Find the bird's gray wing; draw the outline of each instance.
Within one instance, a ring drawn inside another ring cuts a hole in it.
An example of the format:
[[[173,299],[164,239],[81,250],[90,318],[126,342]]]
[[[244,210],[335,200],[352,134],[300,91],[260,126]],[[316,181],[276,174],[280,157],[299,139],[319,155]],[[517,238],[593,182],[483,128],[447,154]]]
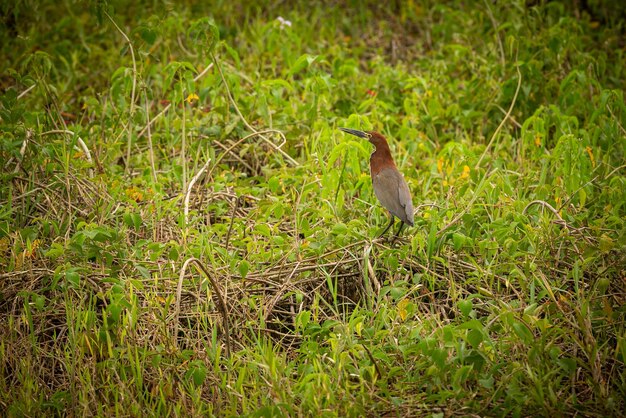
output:
[[[377,197],[384,207],[388,209],[392,215],[396,216],[404,222],[412,226],[413,224],[413,206],[409,189],[402,175],[397,171],[391,168],[386,168],[382,170],[372,179],[375,193]]]
[[[414,222],[414,210],[411,196],[410,191],[406,182],[402,176],[399,182],[399,196],[400,202],[404,209],[406,216],[406,220],[404,220],[408,225],[413,226]]]

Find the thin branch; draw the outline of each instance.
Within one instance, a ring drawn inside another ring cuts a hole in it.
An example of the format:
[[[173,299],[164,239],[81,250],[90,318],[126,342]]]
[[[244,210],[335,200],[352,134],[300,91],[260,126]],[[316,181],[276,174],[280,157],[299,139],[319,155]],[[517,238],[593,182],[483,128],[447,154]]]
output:
[[[571,235],[572,231],[576,232],[580,232],[580,229],[577,229],[569,225],[561,216],[555,208],[548,203],[542,200],[534,200],[527,205],[522,212],[524,214],[526,213],[527,209],[533,205],[540,205],[548,209],[556,216],[558,220],[552,223],[563,226],[567,232],[567,233]],[[583,256],[576,243],[572,241],[572,244],[576,252],[582,261],[583,260]],[[587,239],[584,240],[588,241]]]
[[[192,188],[207,168],[212,159],[209,158],[204,165],[194,177],[190,181],[187,187],[187,190],[185,195],[184,204],[184,216],[185,228],[188,224],[189,202]]]
[[[223,297],[219,286],[212,276],[209,273],[203,264],[197,258],[189,258],[184,263],[179,276],[177,287],[174,326],[174,339],[176,346],[179,326],[179,322],[180,306],[182,290],[182,285],[187,267],[193,262],[200,271],[203,272],[211,284],[217,296],[218,302],[218,308],[222,316],[224,330],[226,337],[226,351],[227,357],[230,357],[231,350],[230,333],[227,305]]]
[[[238,210],[244,198],[243,196],[238,196],[235,200],[235,205],[233,208],[229,225],[225,241],[225,248],[227,254],[228,252],[229,247],[231,232],[232,234],[232,229],[237,210]]]
[[[26,132],[25,138],[20,149],[20,157],[15,166],[13,173],[18,173],[25,154],[28,143],[32,137],[33,133],[33,129],[27,129]],[[12,159],[8,161],[10,162]]]
[[[26,95],[33,89],[37,86],[37,83],[35,83],[29,87],[17,96],[17,98],[18,100],[25,96]]]
[[[522,125],[513,117],[509,115],[509,118],[514,125],[519,129],[523,128],[522,127]],[[505,115],[507,114],[507,111],[497,104],[494,105]]]
[[[548,209],[561,221],[563,221],[562,217],[560,215],[556,209],[548,203],[542,200],[535,200],[531,202],[523,209],[522,214],[525,214],[528,209],[532,206],[538,204]]]
[[[256,131],[242,138],[227,148],[225,150],[217,159],[211,170],[209,171],[208,176],[209,178],[211,175],[213,170],[219,163],[224,157],[225,155],[231,151],[236,147],[246,140],[252,137],[259,135],[263,135],[269,133],[276,133],[280,135],[284,140],[284,134],[280,131],[272,129],[270,129],[263,131]]]
[[[379,379],[382,379],[383,376],[379,367],[378,364],[370,351],[367,347],[366,344],[367,344],[364,340],[361,346],[365,351],[375,367],[375,369]]]
[[[187,170],[186,147],[186,104],[183,99],[182,108],[182,123],[181,146],[181,157],[182,175],[182,179],[183,183],[182,185],[182,189],[185,190],[187,185]],[[181,81],[180,85],[181,97],[185,98],[184,97],[183,87],[183,83]]]
[[[466,206],[453,220],[438,231],[437,234],[439,235],[448,229],[459,221],[469,210],[472,206],[474,202],[478,197],[484,186],[485,181],[498,171],[498,167],[491,172],[485,175],[479,184],[474,192],[474,194]]]
[[[162,116],[171,108],[172,104],[170,102],[167,106],[151,120],[149,122],[138,134],[137,137],[139,138],[143,136],[154,122]],[[213,67],[214,63],[210,63],[203,71],[194,78],[194,82],[196,82],[207,73],[209,69]]]
[[[497,22],[495,19],[487,1],[488,0],[484,0],[485,6],[486,6],[487,14],[491,21],[494,28],[495,36],[497,40],[499,47],[500,54],[502,67],[504,68],[505,64],[506,64],[504,48],[501,40]]]
[[[79,145],[86,157],[87,161],[91,164],[93,164],[92,156],[88,148],[83,140],[77,135],[73,132],[69,130],[52,130],[50,131],[44,132],[40,134],[42,136],[50,134],[68,134],[76,137],[77,144]],[[93,168],[89,168],[89,173],[90,177],[93,177]]]
[[[147,128],[148,136],[147,134],[147,139],[149,151],[149,155],[152,174],[153,182],[155,184],[157,183],[157,179],[155,163],[155,158],[150,126],[150,123],[148,123]],[[146,118],[149,122],[150,119],[149,112],[148,100],[146,90],[144,87],[144,97]]]
[[[215,141],[213,143],[229,154],[236,160],[246,168],[248,169],[250,173],[251,173],[255,172],[254,168],[244,160],[231,149],[227,146],[221,143],[222,142]]]
[[[226,90],[229,99],[234,108],[244,124],[249,130],[256,134],[259,134],[260,138],[276,151],[280,153],[285,158],[294,166],[300,165],[291,157],[287,153],[281,149],[282,144],[278,146],[271,142],[268,138],[261,134],[255,129],[251,126],[241,112],[236,102],[233,97],[220,65],[213,53],[211,53],[211,57],[215,64],[218,69],[221,78]]]
[[[111,22],[124,38],[128,44],[131,54],[133,69],[133,80],[131,93],[131,97],[129,109],[128,139],[127,146],[127,152],[126,171],[130,170],[130,162],[132,146],[132,117],[134,113],[135,94],[136,90],[137,78],[137,69],[135,56],[133,47],[131,42],[127,35],[121,29],[112,18],[105,10],[104,13]]]
[[[616,172],[624,168],[626,168],[626,165],[621,165],[612,170],[607,176],[605,176],[604,180],[608,179],[610,177]]]
[[[516,68],[518,76],[518,82],[516,90],[512,101],[507,113],[497,128],[494,132],[488,144],[484,150],[478,161],[475,166],[475,169],[478,169],[483,159],[495,140],[507,119],[509,119],[517,99],[521,86],[522,81],[522,77],[518,64]]]
[[[606,107],[607,109],[611,115],[615,120],[618,126],[624,135],[626,136],[626,131],[614,114],[611,109],[609,105],[607,103]]]

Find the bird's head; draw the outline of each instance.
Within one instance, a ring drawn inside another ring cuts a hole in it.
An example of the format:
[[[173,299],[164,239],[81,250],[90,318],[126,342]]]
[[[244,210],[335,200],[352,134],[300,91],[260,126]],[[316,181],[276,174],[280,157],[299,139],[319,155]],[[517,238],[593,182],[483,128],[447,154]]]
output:
[[[387,142],[384,136],[378,132],[372,131],[362,131],[346,128],[338,128],[344,132],[345,132],[350,134],[361,138],[366,139],[378,149],[379,147],[384,146],[388,146]]]

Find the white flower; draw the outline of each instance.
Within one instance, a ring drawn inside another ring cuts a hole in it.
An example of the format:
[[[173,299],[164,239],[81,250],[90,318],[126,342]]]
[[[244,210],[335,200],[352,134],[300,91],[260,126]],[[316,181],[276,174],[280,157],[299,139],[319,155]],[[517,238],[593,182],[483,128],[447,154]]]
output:
[[[290,27],[292,26],[292,22],[283,18],[284,17],[279,16],[276,20],[280,23],[280,29],[285,29],[283,28],[287,26]]]

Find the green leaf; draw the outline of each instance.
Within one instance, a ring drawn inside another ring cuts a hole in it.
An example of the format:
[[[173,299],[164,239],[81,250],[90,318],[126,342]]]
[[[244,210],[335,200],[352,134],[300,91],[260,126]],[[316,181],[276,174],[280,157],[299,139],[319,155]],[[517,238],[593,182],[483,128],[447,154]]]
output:
[[[483,340],[483,334],[480,330],[473,329],[468,332],[467,337],[468,342],[475,348],[478,348],[480,344]]]
[[[276,194],[280,186],[280,178],[276,176],[272,176],[268,181],[268,186],[270,190],[273,194]]]
[[[55,259],[63,255],[65,251],[65,249],[60,243],[54,242],[51,245],[49,250],[44,253],[44,256],[53,259]]]
[[[191,22],[187,34],[194,45],[196,50],[201,53],[204,54],[212,53],[216,45],[220,39],[220,35],[218,27],[207,17],[206,17]]]
[[[141,275],[143,277],[146,279],[150,279],[151,277],[150,271],[145,267],[141,265],[138,264],[134,266]]]
[[[207,375],[207,369],[205,365],[202,361],[198,360],[194,360],[189,363],[189,368],[186,374],[186,376],[196,388],[200,386],[204,383]]]
[[[71,270],[66,271],[65,276],[66,282],[72,287],[78,288],[80,284],[80,276],[76,270],[75,269],[71,269]]]
[[[157,34],[155,30],[150,27],[143,25],[141,25],[137,27],[137,28],[134,32],[138,33],[143,40],[149,45],[153,45],[156,40],[157,36]]]
[[[514,319],[511,324],[511,325],[515,333],[524,343],[529,344],[533,341],[533,336],[532,334],[525,324]]]
[[[309,67],[317,58],[317,56],[313,56],[308,54],[302,54],[291,67],[289,73],[290,76],[294,75]]]
[[[282,88],[284,88],[289,91],[292,92],[295,90],[293,86],[286,80],[282,79],[271,79],[267,80],[263,80],[261,83],[262,86],[267,87],[271,89]]]
[[[254,228],[255,232],[261,235],[266,237],[270,237],[271,236],[271,232],[270,228],[267,224],[263,223],[257,223]]]
[[[245,260],[241,260],[238,266],[238,269],[240,274],[242,278],[245,278],[246,277],[250,267],[249,263]]]
[[[463,235],[455,232],[452,235],[454,250],[457,251],[461,250],[465,243],[466,239],[467,238]]]
[[[471,312],[473,308],[473,304],[471,300],[466,299],[458,302],[458,306],[462,314],[467,317]]]
[[[348,229],[347,225],[343,223],[338,223],[334,225],[333,224],[332,233],[336,235],[346,234],[348,230]]]

